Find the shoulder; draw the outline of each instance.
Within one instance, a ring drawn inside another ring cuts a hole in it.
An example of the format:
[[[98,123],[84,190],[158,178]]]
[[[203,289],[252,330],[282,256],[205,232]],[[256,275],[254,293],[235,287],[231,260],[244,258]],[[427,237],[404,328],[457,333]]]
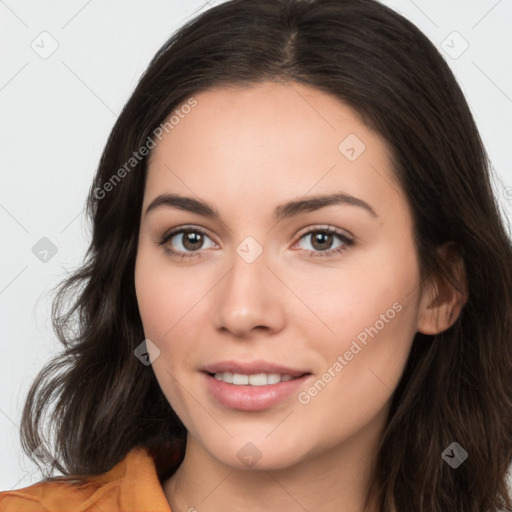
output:
[[[61,477],[57,479],[41,481],[24,488],[0,492],[0,512],[42,512],[87,511],[92,510],[115,501],[122,483],[120,479],[108,479],[110,471],[104,474],[78,481],[71,478]],[[117,510],[117,508],[109,510]]]
[[[109,471],[101,474],[78,478],[68,477],[58,477],[54,479],[41,481],[24,488],[0,492],[0,512],[99,512],[121,512],[144,510],[159,512],[171,512],[170,508],[160,484],[153,459],[145,449],[136,447],[121,461]]]
[[[17,491],[6,491],[0,492],[0,510],[3,512],[21,512],[22,510],[28,512],[45,512],[48,510],[42,506],[39,498],[31,493],[24,490]]]

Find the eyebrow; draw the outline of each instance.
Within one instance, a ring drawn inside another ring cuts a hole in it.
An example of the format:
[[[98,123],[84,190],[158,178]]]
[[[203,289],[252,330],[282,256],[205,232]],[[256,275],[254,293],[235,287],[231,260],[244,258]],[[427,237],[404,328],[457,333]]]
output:
[[[343,193],[334,193],[332,194],[314,196],[307,199],[292,200],[276,207],[273,213],[273,218],[278,221],[298,215],[302,213],[314,211],[332,205],[347,205],[359,207],[370,213],[374,217],[378,217],[377,213],[369,204],[362,200],[353,196]],[[159,195],[150,203],[145,212],[146,215],[151,212],[159,208],[174,208],[198,214],[209,218],[220,219],[220,214],[217,209],[207,203],[193,198],[180,195],[167,193]]]

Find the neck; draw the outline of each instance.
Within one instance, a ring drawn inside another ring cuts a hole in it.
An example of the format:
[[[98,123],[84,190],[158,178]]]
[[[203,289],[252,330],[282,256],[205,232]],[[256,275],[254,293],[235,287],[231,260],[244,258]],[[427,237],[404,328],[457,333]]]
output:
[[[310,512],[377,512],[374,488],[370,481],[379,439],[385,416],[336,446],[320,446],[317,453],[301,459],[290,467],[264,470],[235,468],[224,464],[207,452],[192,436],[188,436],[185,457],[177,471],[162,486],[173,512],[190,512],[206,510],[210,512],[221,512],[227,509],[256,512],[272,510],[283,512],[293,512],[306,510]]]

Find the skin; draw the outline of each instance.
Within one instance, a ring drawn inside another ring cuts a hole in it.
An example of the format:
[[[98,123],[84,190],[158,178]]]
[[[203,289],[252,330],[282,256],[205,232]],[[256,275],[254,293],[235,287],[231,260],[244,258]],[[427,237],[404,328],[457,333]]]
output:
[[[376,509],[373,502],[365,509],[365,495],[380,434],[386,421],[391,398],[403,371],[416,331],[431,334],[447,329],[460,314],[461,298],[446,284],[433,277],[428,289],[421,289],[410,207],[393,173],[386,143],[360,120],[355,111],[332,96],[303,84],[267,82],[249,87],[218,87],[195,95],[197,106],[163,137],[151,154],[144,196],[135,273],[136,293],[145,334],[161,351],[151,365],[164,394],[188,430],[187,449],[183,464],[162,486],[173,512],[194,510],[216,512],[225,510],[355,512]],[[302,389],[307,391],[350,347],[352,342],[364,329],[374,325],[396,302],[402,307],[354,357],[307,404],[299,403],[296,393],[265,411],[229,410],[208,394],[200,368],[206,364],[228,359],[248,361],[262,358],[313,373]],[[377,217],[360,207],[346,204],[333,205],[275,222],[271,211],[282,202],[334,192],[348,193],[371,205]],[[221,220],[174,208],[158,208],[146,214],[146,207],[161,193],[178,193],[208,202],[220,212]],[[192,246],[178,233],[166,245],[179,252],[196,255],[188,259],[173,258],[157,243],[172,227],[201,227],[208,235]],[[320,258],[321,253],[344,244],[338,237],[315,244],[310,229],[332,226],[355,241],[342,253]],[[352,162],[337,147],[351,133],[364,142],[365,150]],[[250,235],[264,251],[250,264],[235,249]],[[236,455],[250,441],[262,456],[251,468]]]

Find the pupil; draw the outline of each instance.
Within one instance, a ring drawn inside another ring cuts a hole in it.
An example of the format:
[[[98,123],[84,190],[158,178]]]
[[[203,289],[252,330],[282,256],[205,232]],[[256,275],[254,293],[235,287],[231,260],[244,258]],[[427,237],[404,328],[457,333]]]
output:
[[[322,233],[318,233],[314,238],[314,246],[318,241],[320,244],[327,242],[325,241],[330,242],[333,235],[332,234]],[[325,245],[324,247],[320,246],[319,248],[321,249],[325,249]]]
[[[200,246],[202,235],[197,233],[192,232],[188,232],[184,240],[184,245],[189,249],[197,249],[197,247],[193,247],[194,243],[197,245],[198,243]],[[192,247],[187,247],[187,244],[192,244]]]

